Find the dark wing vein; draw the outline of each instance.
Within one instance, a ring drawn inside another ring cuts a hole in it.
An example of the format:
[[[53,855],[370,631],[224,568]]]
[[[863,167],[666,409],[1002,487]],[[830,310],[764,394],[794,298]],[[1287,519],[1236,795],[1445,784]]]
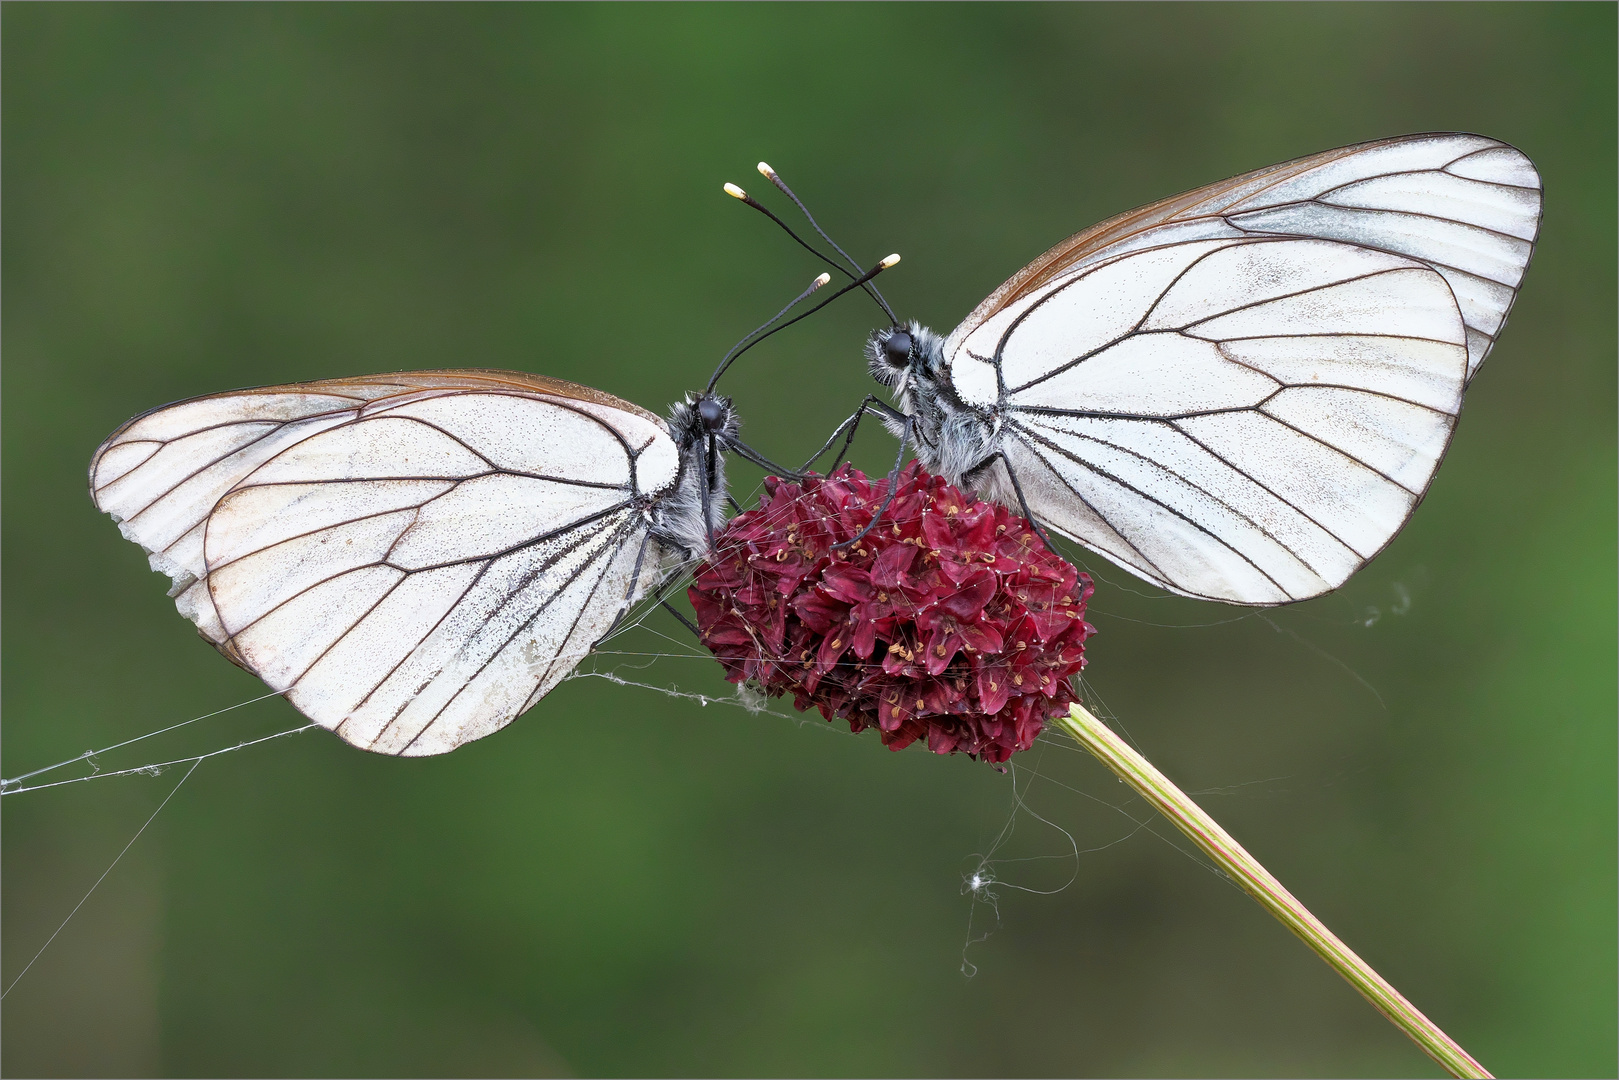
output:
[[[230,425],[217,425],[213,430],[229,426],[271,424],[270,429],[254,439],[235,447],[186,474],[153,498],[139,510],[123,519],[132,522],[174,492],[185,483],[211,468],[275,435],[299,420],[283,422],[263,421],[243,421]],[[195,432],[170,441],[164,445],[171,445],[201,432]]]
[[[403,754],[424,734],[462,693],[523,634],[529,630],[534,623],[565,590],[567,584],[551,594],[490,655],[434,713],[421,728],[397,753]],[[598,575],[567,633],[562,640],[562,647],[565,648],[580,620],[589,607],[590,601],[605,579],[606,573]],[[581,567],[575,580],[590,570],[604,555],[609,557],[617,551],[616,535],[606,543]],[[502,603],[510,603],[525,585],[539,575],[537,571],[528,576],[523,585],[511,591]],[[637,527],[633,519],[616,529],[615,534],[627,533]],[[547,676],[561,655],[560,650],[547,671]],[[494,617],[494,612],[485,623]]]
[[[1138,548],[1124,532],[1116,527],[1109,518],[1054,468],[1041,451],[1027,437],[1020,437],[1020,441],[1038,458],[1053,477],[1100,520],[1134,552],[1144,566],[1149,567],[1163,585],[1169,586],[1170,578],[1154,561]],[[1061,452],[1060,448],[1017,424],[1020,435],[1029,435],[1043,445]]]
[[[388,587],[381,595],[354,620],[289,682],[288,689],[293,687],[318,664],[340,643],[363,622],[405,582],[410,578],[406,573]],[[229,640],[233,643],[238,635],[232,635]]]
[[[1018,424],[1021,433],[1027,438],[1033,438],[1070,460],[1182,520],[1237,556],[1274,585],[1281,594],[1291,598],[1292,594],[1247,554],[1215,534],[1202,524],[1174,507],[1148,494],[1122,478],[1115,475],[1096,463],[1083,458],[1064,447],[1023,426]],[[1269,536],[1268,532],[1223,501],[1215,500]],[[1103,520],[1120,536],[1125,535],[1104,516]],[[1172,474],[1194,488],[1198,487],[1178,474]],[[1298,558],[1289,548],[1277,541],[1280,546]],[[1301,559],[1301,563],[1307,567],[1308,563]],[[1151,463],[1163,469],[1156,461]]]
[[[1454,225],[1490,234],[1515,243],[1526,244],[1530,242],[1524,238],[1469,221],[1416,210],[1381,207],[1357,207],[1326,201],[1322,194],[1307,200],[1300,200],[1295,203],[1279,204],[1277,208],[1309,202],[1321,206],[1353,213],[1415,217]]]
[[[292,424],[324,418],[343,413],[358,410],[342,409],[334,409],[286,420],[257,419],[233,420],[205,426],[168,439],[139,438],[122,441],[117,441],[118,433],[110,437],[104,445],[104,450],[97,455],[94,464],[98,464],[105,452],[114,448],[137,443],[155,443],[161,446],[171,445],[178,442],[196,435],[225,428],[241,426],[245,424],[271,424],[278,430]],[[139,421],[173,406],[167,405],[149,411],[131,419],[119,431],[126,430],[131,426]],[[253,444],[249,443],[235,449],[243,449]],[[104,487],[116,482],[115,479],[100,487]],[[216,464],[222,457],[211,464]],[[116,479],[123,479],[122,475]],[[223,456],[229,457],[229,453]],[[100,490],[99,486],[94,490]],[[231,453],[237,452],[234,449]],[[134,468],[128,471],[133,472]],[[177,403],[184,404],[189,402]]]
[[[1174,414],[1157,415],[1061,409],[1053,407],[1015,406],[1012,412],[1033,415],[1065,416],[1077,418],[1174,424],[1179,431],[1178,421],[1238,413],[1256,413],[1311,439],[1341,456],[1364,467],[1405,490],[1409,489],[1374,466],[1362,461],[1347,451],[1264,410],[1266,404],[1285,390],[1300,387],[1284,385],[1254,404]],[[1377,395],[1410,404],[1442,416],[1450,415],[1420,404],[1387,394]],[[1372,394],[1376,391],[1363,391],[1358,388],[1332,386],[1331,388]],[[1325,384],[1305,384],[1305,388],[1312,386]]]
[[[1392,477],[1379,468],[1359,459],[1349,452],[1327,441],[1323,438],[1301,428],[1260,408],[1256,410],[1262,415],[1274,422],[1305,437],[1338,455],[1368,470],[1402,490],[1416,497],[1421,497],[1421,492],[1414,491]]]
[[[1010,339],[1023,322],[1048,302],[1110,263],[1094,266],[1059,286],[1048,291],[1014,319],[997,341],[993,361],[1002,389],[1000,399],[1003,404],[1008,394],[1017,393],[1065,371],[1079,363],[1109,349],[1140,332],[1140,328],[1163,299],[1191,269],[1225,247],[1214,249],[1195,259],[1175,275],[1153,299],[1139,318],[1126,330],[1111,340],[1064,364],[1048,371],[1037,378],[1013,388],[1005,389],[1002,376],[1004,350]],[[1232,238],[1238,242],[1244,242],[1239,238]],[[1161,247],[1183,246],[1176,244]],[[1207,241],[1185,241],[1190,243]]]
[[[284,598],[237,630],[229,632],[229,640],[234,639],[285,605],[322,586],[359,570],[381,567],[397,571],[407,578],[415,574],[487,560],[493,562],[615,513],[630,505],[627,500],[597,513],[576,519],[561,527],[531,538],[500,551],[447,562],[412,568],[402,567],[389,561],[387,556],[398,543],[397,538],[382,559],[354,565],[310,583]],[[428,503],[444,495],[447,491],[425,501],[416,507],[407,506],[347,519],[335,525],[314,530],[267,545],[211,569],[208,578],[212,597],[212,574],[251,556],[292,541],[309,537],[328,529],[408,510],[419,510]]]
[[[1208,258],[1233,246],[1227,245],[1198,258],[1181,271],[1153,300],[1144,313],[1131,328],[1111,340],[1024,383],[1011,389],[1006,393],[1019,393],[1063,373],[1135,336],[1145,333],[1182,333],[1206,322],[1252,308],[1389,274],[1422,270],[1420,266],[1395,267],[1354,276],[1233,306],[1180,327],[1158,331],[1142,332],[1140,328],[1168,294],[1190,270]],[[1037,303],[1015,320],[1002,337],[998,345],[995,360],[998,369],[1006,343],[1023,319],[1037,308]],[[1041,299],[1040,304],[1070,286],[1064,286]],[[1236,243],[1256,242],[1273,243],[1281,240],[1245,241],[1238,239]],[[1370,336],[1366,335],[1346,335],[1340,334],[1318,336]],[[1304,336],[1305,335],[1278,335],[1267,336]]]
[[[1249,236],[1327,240],[1333,242],[1391,255],[1436,268],[1442,268],[1469,275],[1515,291],[1518,286],[1427,256],[1414,254],[1358,240],[1346,240],[1309,233],[1285,233],[1259,228],[1249,228],[1226,218],[1227,224]],[[1261,212],[1293,205],[1303,205],[1311,200],[1302,200],[1298,202],[1263,208],[1259,211],[1243,211],[1242,213]],[[1361,210],[1357,208],[1333,207],[1357,213],[1402,213],[1395,211]],[[1530,243],[1515,237],[1510,238],[1520,243]],[[1467,223],[1453,222],[1462,225]]]
[[[363,708],[377,690],[384,686],[411,657],[465,601],[467,597],[500,559],[490,557],[468,583],[459,597],[417,640],[356,704],[350,714]],[[578,538],[572,543],[552,554],[550,558],[532,570],[526,580],[532,582],[533,578],[595,538],[601,530],[596,530]],[[519,585],[507,591],[500,602],[483,620],[485,625],[516,598],[523,586]],[[409,705],[412,699],[407,699],[378,730],[377,738],[387,731]],[[427,680],[428,684],[441,673],[440,668]]]
[[[1153,458],[1133,449],[1094,435],[1067,433],[1081,439],[1114,449],[1146,463],[1173,477],[1246,522],[1295,558],[1298,562],[1325,579],[1306,558],[1265,526],[1219,495]],[[1325,524],[1178,426],[1169,424],[1174,431],[1279,501],[1319,528],[1359,559],[1359,553]],[[1070,459],[1107,476],[1100,468],[1074,451],[1064,449]]]

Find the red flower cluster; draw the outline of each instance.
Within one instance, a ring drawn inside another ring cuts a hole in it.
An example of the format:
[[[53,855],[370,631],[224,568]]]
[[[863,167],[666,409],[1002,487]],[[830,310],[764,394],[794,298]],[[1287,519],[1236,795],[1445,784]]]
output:
[[[873,482],[847,464],[829,477],[808,477],[802,485],[769,478],[758,509],[737,515],[715,539],[715,558],[700,567],[689,593],[704,641],[736,684],[751,681],[772,697],[792,693],[800,711],[816,705],[826,719],[845,718],[854,732],[877,726],[886,745],[898,751],[924,735],[935,754],[961,751],[998,763],[1032,744],[1047,719],[1066,711],[1076,697],[1068,679],[1085,665],[1083,642],[1094,630],[1083,618],[1092,581],[1046,547],[1025,517],[962,492],[912,462],[898,477],[897,492],[878,525],[849,548],[832,547],[864,530],[887,493],[887,479]]]

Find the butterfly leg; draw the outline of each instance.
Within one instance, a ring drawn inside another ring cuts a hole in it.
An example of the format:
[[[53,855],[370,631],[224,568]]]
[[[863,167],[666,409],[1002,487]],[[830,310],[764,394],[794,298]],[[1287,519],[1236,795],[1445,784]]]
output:
[[[634,591],[636,583],[640,580],[640,574],[648,546],[652,541],[650,535],[643,539],[630,579],[631,585],[618,614],[602,640],[606,639],[616,632],[639,598]],[[670,582],[675,580],[674,576],[665,576],[651,592],[652,599],[672,614],[700,639],[700,631],[686,616],[667,602],[663,596]]]
[[[1004,468],[1018,500],[1021,511],[1044,543],[1052,552],[1060,554],[1049,536],[1040,524],[1029,506],[1019,481],[1010,461],[1002,453],[996,453],[967,472],[963,477],[964,483],[971,485],[998,461]]]
[[[828,451],[841,435],[845,436],[843,445],[828,472],[835,470],[852,444],[859,423],[870,407],[883,404],[875,395],[868,395],[851,416],[840,424],[822,447],[804,463],[800,471],[807,471],[813,463]]]
[[[697,626],[679,610],[668,603],[664,595],[670,584],[677,579],[677,575],[668,574],[651,591],[651,598],[664,608],[691,631],[700,640],[701,634]],[[638,555],[635,572],[632,576],[632,590],[634,582],[639,580],[640,567],[647,545],[652,540],[649,536],[643,543],[641,551]],[[632,594],[613,626],[614,631],[626,614],[636,598]]]
[[[694,636],[701,640],[701,633],[698,627],[678,609],[674,607],[659,595],[656,601],[692,632]]]
[[[715,452],[714,437],[711,435],[702,441],[702,481],[699,485],[701,510],[704,527],[706,532],[707,548],[705,555],[714,549],[714,540],[711,509],[710,488],[714,481],[714,456]]]
[[[803,471],[791,469],[773,462],[740,440],[725,439],[725,448],[736,453],[744,459],[781,477],[795,482],[803,479]]]
[[[885,419],[905,423],[906,415],[874,395],[868,395],[854,413],[841,424],[823,446],[805,465],[804,470],[830,448],[841,433],[845,435],[843,446],[825,473],[829,474],[837,468],[852,445],[860,420],[869,412]]]
[[[899,440],[899,450],[893,467],[887,479],[887,491],[883,501],[869,523],[858,533],[848,540],[832,545],[834,549],[849,547],[861,539],[874,528],[893,499],[897,485],[898,477],[904,461],[907,445],[912,441],[913,435],[914,419],[895,410],[889,409],[898,417],[902,419],[902,429]]]

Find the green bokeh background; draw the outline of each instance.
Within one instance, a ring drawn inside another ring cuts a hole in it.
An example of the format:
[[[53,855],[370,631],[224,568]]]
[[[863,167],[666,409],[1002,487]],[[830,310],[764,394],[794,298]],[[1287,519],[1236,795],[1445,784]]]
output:
[[[1545,229],[1509,328],[1476,384],[1438,481],[1403,535],[1340,593],[1264,616],[1159,595],[1100,565],[1089,696],[1396,985],[1500,1075],[1615,1075],[1615,5],[637,7],[8,5],[3,8],[5,775],[9,776],[253,697],[260,685],[199,642],[139,553],[86,500],[83,470],[96,443],[128,416],[165,401],[235,387],[413,367],[506,366],[586,382],[660,410],[817,271],[808,257],[718,190],[763,157],[781,169],[857,256],[905,255],[883,284],[898,308],[946,330],[1004,277],[1056,240],[1117,211],[1241,171],[1345,143],[1433,128],[1481,131],[1524,148],[1546,178]],[[1031,753],[1016,780],[1032,812],[1013,815],[1012,779],[966,760],[885,752],[874,739],[588,679],[569,682],[507,731],[438,760],[381,760],[314,732],[204,762],[3,1003],[6,1074],[1432,1075],[1434,1068],[1287,933],[1177,843],[1103,771],[1058,743]],[[10,983],[175,784],[174,771],[4,800],[4,980]],[[823,437],[869,388],[857,351],[874,312],[852,297],[751,354],[729,382],[756,446],[789,460]],[[107,759],[107,768],[215,748],[296,723],[288,705],[268,700]],[[665,657],[624,677],[699,693],[728,692],[709,662]],[[999,918],[961,893],[962,877],[1012,819],[998,874]],[[893,443],[874,431],[856,459],[879,470]]]

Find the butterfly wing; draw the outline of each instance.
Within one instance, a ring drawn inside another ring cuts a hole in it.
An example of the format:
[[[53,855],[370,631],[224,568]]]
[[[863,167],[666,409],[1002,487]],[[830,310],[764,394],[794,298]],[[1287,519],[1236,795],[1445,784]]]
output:
[[[964,403],[1000,415],[1003,453],[1036,515],[1049,526],[1173,592],[1236,603],[1277,605],[1334,589],[1386,545],[1420,500],[1449,441],[1465,386],[1498,335],[1529,260],[1540,215],[1539,177],[1520,151],[1477,135],[1415,135],[1344,148],[1241,176],[1114,218],[1059,245],[1008,281],[951,334],[944,347],[952,383]]]
[[[410,756],[441,753],[502,728],[557,684],[655,579],[664,556],[642,511],[676,485],[679,456],[661,421],[631,404],[574,384],[508,372],[443,371],[336,380],[215,395],[157,409],[126,424],[98,450],[91,464],[91,496],[173,581],[177,606],[219,650],[266,681],[312,719],[365,749]]]

